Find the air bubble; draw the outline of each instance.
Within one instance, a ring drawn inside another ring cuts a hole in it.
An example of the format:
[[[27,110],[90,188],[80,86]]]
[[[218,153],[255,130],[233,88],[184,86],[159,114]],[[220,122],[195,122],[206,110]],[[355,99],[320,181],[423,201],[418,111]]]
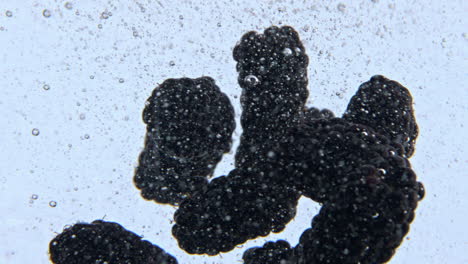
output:
[[[53,208],[57,206],[57,202],[55,201],[50,201],[49,204],[49,206]]]
[[[49,18],[51,15],[51,11],[47,9],[44,9],[42,13],[44,17]]]
[[[338,4],[337,8],[340,12],[344,12],[346,9],[346,5],[342,3]]]
[[[38,195],[37,194],[33,194],[31,197],[32,200],[37,200],[38,199]]]
[[[293,54],[292,50],[289,48],[284,48],[282,52],[285,56],[289,56]]]
[[[81,120],[85,120],[86,119],[86,115],[83,113],[82,112],[79,116],[80,121]]]
[[[73,7],[72,3],[68,2],[67,1],[64,5],[66,9],[67,9],[71,10]]]
[[[110,15],[109,14],[109,13],[105,11],[101,13],[101,19],[108,19]]]
[[[119,83],[124,83],[126,81],[122,78],[120,78],[119,81]]]
[[[8,10],[5,12],[5,15],[8,17],[12,17],[12,11]]]
[[[248,85],[253,86],[257,85],[259,83],[259,79],[254,75],[249,75],[245,77],[244,80]]]
[[[43,89],[47,91],[48,90],[50,90],[50,86],[48,84],[44,84],[43,87]]]
[[[89,139],[90,138],[89,134],[85,134],[84,137],[85,139]]]
[[[175,62],[174,61],[170,61],[169,64],[171,66],[175,66]]]
[[[38,136],[40,133],[39,129],[35,128],[33,129],[32,130],[32,135],[34,136]]]

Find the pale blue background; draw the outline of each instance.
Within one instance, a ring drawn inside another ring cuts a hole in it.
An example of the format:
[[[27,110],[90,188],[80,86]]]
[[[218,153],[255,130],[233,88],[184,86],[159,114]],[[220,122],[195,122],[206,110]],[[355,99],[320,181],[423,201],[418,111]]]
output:
[[[181,1],[129,0],[109,1],[71,1],[72,9],[65,8],[65,1],[0,0],[0,263],[48,263],[47,243],[68,224],[101,218],[119,223],[165,249],[179,259],[179,263],[238,263],[245,248],[263,244],[265,240],[284,238],[295,245],[303,230],[308,227],[319,206],[302,198],[298,215],[283,233],[252,241],[231,252],[216,257],[190,256],[179,249],[170,232],[173,208],[144,201],[132,183],[133,169],[142,146],[145,129],[140,117],[145,100],[157,84],[170,77],[211,75],[234,104],[238,119],[240,114],[235,64],[231,57],[232,49],[243,33],[252,30],[262,30],[271,25],[291,25],[299,31],[309,55],[310,104],[331,109],[340,115],[359,85],[375,74],[383,74],[408,86],[414,97],[416,114],[420,129],[416,154],[411,160],[414,168],[427,190],[427,196],[420,204],[410,233],[390,263],[468,263],[467,148],[466,133],[468,87],[467,83],[468,3],[462,0],[454,1],[258,1]],[[217,169],[216,176],[231,170],[232,155],[227,155]],[[51,10],[49,19],[43,16],[43,9]],[[30,133],[35,127],[41,131],[37,137]],[[241,131],[239,125],[235,135],[236,145]],[[102,12],[112,12],[108,19],[103,19]],[[57,201],[55,209],[49,206],[50,201]],[[50,90],[43,90],[44,84],[50,85]],[[39,195],[37,200],[30,199],[33,194]]]

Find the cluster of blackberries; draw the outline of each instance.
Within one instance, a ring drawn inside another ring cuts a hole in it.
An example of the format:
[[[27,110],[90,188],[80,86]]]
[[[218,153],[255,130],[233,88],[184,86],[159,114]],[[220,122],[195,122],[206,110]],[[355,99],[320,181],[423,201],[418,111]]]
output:
[[[243,256],[245,264],[383,263],[389,260],[409,230],[417,204],[424,196],[424,186],[417,180],[408,160],[413,153],[418,130],[413,111],[411,95],[405,87],[382,76],[375,76],[360,86],[342,118],[337,118],[331,111],[304,107],[308,96],[307,79],[308,57],[296,31],[292,27],[269,27],[263,34],[252,32],[245,34],[234,49],[233,56],[237,63],[238,81],[242,89],[241,102],[242,110],[241,123],[243,131],[235,157],[235,168],[227,175],[209,180],[222,155],[230,150],[235,126],[234,111],[227,96],[218,88],[211,77],[168,79],[154,90],[143,112],[143,119],[147,126],[145,147],[140,156],[134,179],[136,185],[145,199],[179,206],[174,216],[175,223],[171,232],[187,253],[214,255],[232,250],[236,246],[254,238],[283,230],[288,222],[295,216],[298,199],[303,195],[323,205],[318,215],[312,219],[311,227],[302,234],[299,244],[292,248],[287,241],[268,242],[264,246],[248,249]],[[115,223],[96,221],[91,224],[79,223],[67,229],[50,243],[51,260],[55,263],[177,263],[174,258]]]

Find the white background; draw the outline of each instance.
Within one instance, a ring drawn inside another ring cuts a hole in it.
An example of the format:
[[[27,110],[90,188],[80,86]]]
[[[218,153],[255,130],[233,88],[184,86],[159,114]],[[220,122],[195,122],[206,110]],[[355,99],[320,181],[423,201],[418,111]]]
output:
[[[468,5],[466,1],[387,1],[381,0],[341,1],[188,1],[123,0],[115,1],[71,1],[72,9],[65,8],[65,1],[0,0],[0,263],[48,263],[48,242],[68,224],[99,219],[117,222],[163,248],[177,257],[180,263],[238,263],[246,248],[263,245],[266,240],[286,239],[294,245],[319,208],[317,204],[301,199],[297,216],[283,233],[251,241],[231,252],[214,257],[188,255],[179,249],[170,231],[174,208],[143,200],[132,182],[134,167],[143,144],[145,129],[140,117],[145,101],[155,86],[167,78],[212,76],[234,104],[239,119],[240,109],[237,97],[240,93],[231,49],[244,33],[251,30],[261,31],[271,25],[291,25],[298,30],[309,55],[310,105],[329,108],[340,116],[359,85],[375,74],[382,74],[401,83],[410,89],[414,97],[416,114],[420,129],[416,154],[411,160],[420,180],[425,184],[427,196],[420,204],[409,234],[390,263],[468,263],[467,147],[466,130],[468,95],[467,79]],[[216,175],[226,174],[231,168],[232,155],[226,155],[217,169]],[[238,126],[235,136],[236,144],[242,129]],[[37,137],[31,134],[35,127],[41,132]],[[50,18],[43,15],[44,9],[50,10]],[[51,201],[56,201],[57,207],[48,206]]]

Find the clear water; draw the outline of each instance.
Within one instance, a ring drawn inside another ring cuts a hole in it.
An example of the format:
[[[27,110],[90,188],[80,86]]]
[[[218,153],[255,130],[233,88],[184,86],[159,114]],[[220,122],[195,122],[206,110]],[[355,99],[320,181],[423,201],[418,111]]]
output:
[[[96,219],[118,222],[128,229],[157,244],[179,259],[179,263],[239,263],[245,249],[261,245],[268,240],[285,239],[294,245],[321,206],[306,199],[301,199],[297,215],[284,232],[253,240],[228,253],[212,257],[188,255],[178,248],[177,242],[171,235],[173,207],[143,200],[132,182],[133,171],[143,144],[145,129],[141,116],[145,101],[155,86],[168,78],[212,76],[234,105],[238,122],[240,112],[239,98],[240,91],[231,50],[244,33],[251,30],[261,31],[271,25],[291,25],[300,33],[310,59],[308,71],[310,92],[309,105],[328,108],[340,115],[359,85],[375,74],[382,74],[401,83],[411,90],[420,131],[415,155],[411,160],[414,169],[426,188],[426,197],[419,205],[411,230],[390,263],[467,263],[466,251],[468,232],[466,226],[468,211],[466,193],[468,161],[465,123],[468,118],[467,56],[468,26],[465,13],[468,7],[466,1],[434,1],[430,5],[420,1],[264,1],[260,4],[249,1],[142,1],[25,1],[1,0],[0,8],[0,213],[0,263],[48,263],[48,242],[66,226],[81,221],[90,222]],[[226,174],[232,167],[233,157],[225,154],[214,175]],[[239,123],[234,138],[234,148],[238,142],[241,129]]]

